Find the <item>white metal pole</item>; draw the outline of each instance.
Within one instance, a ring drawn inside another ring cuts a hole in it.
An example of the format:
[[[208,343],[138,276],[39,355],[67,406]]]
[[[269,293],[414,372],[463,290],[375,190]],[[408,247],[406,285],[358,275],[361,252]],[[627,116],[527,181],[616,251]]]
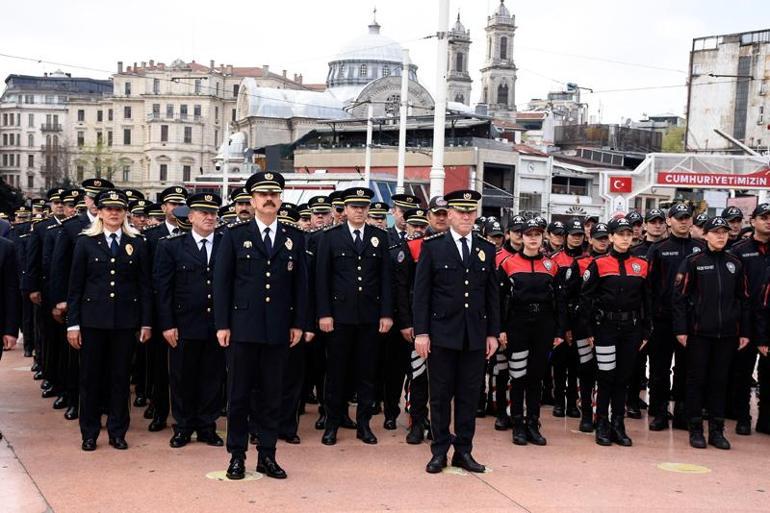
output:
[[[365,171],[364,173],[365,187],[370,187],[371,171],[372,133],[373,135],[373,105],[370,101],[368,105],[367,114],[367,135],[366,140],[365,163]]]
[[[444,195],[444,181],[445,177],[444,164],[445,129],[446,111],[448,42],[447,35],[449,24],[449,0],[439,0],[439,8],[436,82],[433,143],[433,153],[432,166],[430,174],[430,197]]]
[[[405,169],[406,141],[406,131],[408,108],[408,86],[410,61],[409,54],[409,50],[405,49],[403,51],[402,71],[401,84],[401,99],[399,129],[398,163],[397,168],[397,176],[396,193],[402,195],[405,191],[404,185]]]
[[[227,204],[229,200],[229,185],[228,181],[229,153],[229,142],[230,144],[229,136],[230,128],[229,123],[226,127],[225,137],[228,143],[223,156],[222,171],[223,175],[222,184],[222,191],[221,198],[223,206]]]

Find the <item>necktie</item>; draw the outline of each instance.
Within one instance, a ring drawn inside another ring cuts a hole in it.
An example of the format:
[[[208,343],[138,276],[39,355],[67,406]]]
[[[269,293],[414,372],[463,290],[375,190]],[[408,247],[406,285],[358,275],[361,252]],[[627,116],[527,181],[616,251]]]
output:
[[[172,234],[175,235],[180,233],[180,229],[179,228],[175,228],[172,230]]]
[[[268,226],[264,231],[264,241],[268,254],[272,254],[272,242],[270,236],[270,229]]]
[[[111,240],[110,245],[110,249],[112,253],[113,256],[117,256],[119,251],[119,245],[117,239],[117,234],[113,232],[110,236]]]
[[[470,255],[467,238],[465,237],[461,237],[460,242],[461,240],[462,250],[462,254],[463,266],[468,267]]]
[[[357,229],[353,231],[355,236],[354,240],[354,244],[355,248],[358,253],[361,253],[363,249],[363,242],[361,238],[361,234],[360,230]]]
[[[399,236],[402,242],[404,239],[405,241],[406,233],[405,231],[401,231],[399,232]]]
[[[201,245],[200,252],[204,263],[207,264],[208,262],[208,255],[206,249],[206,243],[208,242],[206,238],[201,240]]]

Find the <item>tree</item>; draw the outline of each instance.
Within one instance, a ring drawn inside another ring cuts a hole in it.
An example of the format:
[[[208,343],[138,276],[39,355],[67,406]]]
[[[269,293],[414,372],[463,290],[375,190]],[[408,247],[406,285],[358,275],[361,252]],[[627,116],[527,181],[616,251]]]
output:
[[[671,127],[665,131],[662,142],[662,151],[666,153],[680,153],[684,152],[684,143],[685,127]]]
[[[76,152],[72,158],[75,168],[79,174],[82,167],[83,176],[76,176],[74,181],[80,181],[84,178],[93,177],[104,178],[112,181],[113,176],[116,171],[117,161],[111,147],[106,145],[102,142],[98,142],[95,146],[83,146],[76,148]]]
[[[13,214],[17,208],[23,204],[24,200],[22,192],[18,189],[6,183],[2,177],[0,177],[0,211],[7,213],[9,218],[13,219]]]

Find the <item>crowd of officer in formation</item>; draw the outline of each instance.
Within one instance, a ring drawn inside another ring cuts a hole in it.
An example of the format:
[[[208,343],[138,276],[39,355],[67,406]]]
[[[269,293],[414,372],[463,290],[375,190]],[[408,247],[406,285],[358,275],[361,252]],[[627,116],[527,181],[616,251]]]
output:
[[[453,447],[451,464],[476,473],[486,470],[472,455],[476,418],[494,414],[494,429],[511,432],[514,445],[546,445],[540,422],[541,404],[553,404],[552,416],[576,418],[580,432],[594,433],[597,445],[633,445],[625,427],[626,418],[639,419],[648,408],[649,430],[688,429],[691,447],[729,449],[724,418],[736,419],[736,434],[770,433],[770,407],[760,399],[757,423],[752,427],[750,403],[755,367],[759,367],[759,397],[770,397],[768,315],[770,311],[770,204],[757,205],[746,229],[739,209],[730,206],[719,216],[696,215],[685,202],[601,222],[595,218],[548,222],[541,217],[477,218],[481,194],[464,189],[431,199],[426,207],[413,195],[394,194],[391,205],[373,201],[373,190],[355,187],[313,197],[300,206],[282,202],[284,179],[279,173],[258,172],[231,194],[226,207],[215,193],[190,193],[179,185],[164,189],[154,204],[138,190],[116,188],[108,180],[93,178],[72,189],[51,189],[46,197],[18,208],[12,227],[0,241],[0,323],[5,351],[14,347],[19,332],[43,394],[69,420],[79,420],[82,451],[95,451],[105,415],[109,445],[121,451],[128,448],[129,404],[143,408],[149,431],[164,431],[173,417],[170,447],[179,449],[194,441],[228,449],[228,479],[243,479],[248,445],[257,446],[257,471],[278,479],[287,477],[276,458],[277,440],[299,445],[299,416],[316,404],[322,444],[333,446],[347,429],[365,444],[378,444],[371,418],[383,413],[383,429],[394,430],[404,405],[408,444],[432,440],[427,473],[441,472]],[[218,417],[227,416],[226,441],[216,431]]]

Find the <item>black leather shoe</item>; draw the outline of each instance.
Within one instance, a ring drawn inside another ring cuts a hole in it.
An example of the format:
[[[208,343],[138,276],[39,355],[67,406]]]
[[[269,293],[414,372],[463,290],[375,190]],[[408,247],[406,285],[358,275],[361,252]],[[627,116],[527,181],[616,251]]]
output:
[[[595,437],[596,443],[601,446],[612,446],[612,440],[610,432],[610,427],[609,420],[605,417],[600,417],[597,422]]]
[[[297,445],[301,443],[301,438],[296,434],[292,434],[294,435],[286,435],[279,437],[289,444]]]
[[[258,446],[259,443],[258,436],[257,434],[251,433],[249,436],[249,443],[252,445]]]
[[[125,450],[129,447],[126,441],[123,437],[116,437],[114,438],[110,438],[109,441],[109,445],[110,445],[114,448],[120,450]]]
[[[275,479],[285,479],[287,476],[286,472],[281,468],[273,458],[266,456],[260,458],[256,468],[256,471]]]
[[[661,415],[656,415],[653,419],[649,424],[649,431],[661,431],[669,429],[669,424],[668,415],[665,414]]]
[[[571,406],[568,406],[566,410],[566,416],[570,418],[579,418],[581,417],[581,413],[578,407],[574,405]]]
[[[232,456],[228,468],[226,472],[226,477],[231,480],[242,480],[245,476],[245,458],[241,456]]]
[[[565,407],[562,405],[554,405],[552,413],[554,417],[562,418],[565,417]]]
[[[526,423],[527,426],[526,431],[527,441],[536,445],[540,446],[544,446],[547,444],[547,440],[542,435],[539,430],[540,426],[539,417],[528,417]]]
[[[148,427],[148,431],[153,432],[157,432],[161,431],[167,427],[167,424],[165,420],[156,418],[152,420]]]
[[[37,380],[35,381],[42,380],[43,378],[43,376],[42,371],[38,370],[37,370],[33,376],[33,380]]]
[[[335,445],[337,441],[337,427],[327,427],[324,432],[322,438],[322,444],[329,446]]]
[[[143,414],[143,417],[148,420],[154,419],[155,415],[155,409],[154,404],[150,403],[145,410]]]
[[[507,415],[503,416],[500,416],[496,418],[494,425],[494,429],[498,431],[505,431],[512,428],[512,423],[511,418]]]
[[[197,433],[197,441],[213,447],[220,447],[224,446],[224,442],[222,438],[214,431],[205,431]]]
[[[169,444],[171,448],[180,448],[185,446],[190,443],[191,439],[190,435],[180,432],[175,432],[173,436],[170,440]]]
[[[52,388],[52,385],[48,380],[44,379],[43,380],[40,385],[41,390],[45,389],[49,389]]]
[[[41,394],[42,398],[50,398],[55,397],[59,394],[52,388],[45,388],[47,389],[43,389]]]
[[[746,436],[751,435],[752,430],[751,425],[751,420],[739,420],[736,424],[735,431],[737,435]]]
[[[39,363],[35,362],[31,365],[30,371],[34,373],[37,373],[40,369]]]
[[[423,442],[425,437],[424,430],[422,423],[413,421],[406,436],[406,443],[412,445],[417,445]]]
[[[78,419],[79,416],[78,411],[78,407],[74,406],[69,406],[71,407],[68,407],[63,417],[67,420],[74,420]]]
[[[316,430],[321,430],[325,429],[326,418],[326,414],[320,414],[319,418],[316,421],[314,426]]]
[[[579,432],[589,433],[593,432],[594,428],[593,417],[594,416],[591,415],[587,416],[581,417],[581,420],[579,424]]]
[[[33,356],[33,352],[30,350],[25,349],[24,352],[24,357],[29,358]]]
[[[631,406],[627,406],[626,412],[626,416],[629,418],[636,419],[641,419],[642,415],[641,411],[637,405],[633,405]]]
[[[522,446],[527,445],[527,431],[525,422],[524,417],[520,415],[517,415],[512,418],[513,427],[512,442],[516,445]]]
[[[729,450],[731,446],[728,440],[724,436],[724,419],[709,419],[709,427],[708,444],[723,450]]]
[[[396,430],[397,428],[396,420],[394,419],[386,419],[383,424],[383,428],[387,430]]]
[[[689,443],[691,447],[699,449],[705,449],[707,446],[705,438],[704,439],[703,423],[702,419],[698,418],[690,419],[689,432]]]
[[[431,459],[426,466],[426,472],[433,474],[441,473],[443,469],[447,466],[447,459],[446,455],[434,455]]]
[[[357,438],[367,444],[373,445],[379,443],[376,437],[373,433],[368,425],[363,425],[357,428]]]
[[[629,447],[632,446],[632,440],[627,435],[625,430],[624,419],[621,417],[614,417],[611,422],[611,426],[610,435],[612,442],[625,447]]]
[[[353,421],[348,415],[344,415],[342,420],[341,427],[345,429],[357,429],[357,425],[355,421]]]
[[[67,408],[67,404],[68,402],[65,396],[61,395],[57,397],[57,398],[53,403],[52,405],[53,409],[58,410]]]
[[[459,453],[455,452],[451,461],[452,466],[464,469],[470,472],[479,473],[485,472],[485,466],[475,461],[475,460],[469,452]]]
[[[133,403],[134,408],[135,407],[146,407],[148,402],[146,398],[147,397],[145,397],[141,395],[137,395]]]
[[[96,440],[91,438],[82,441],[81,449],[84,451],[89,452],[96,450]]]

